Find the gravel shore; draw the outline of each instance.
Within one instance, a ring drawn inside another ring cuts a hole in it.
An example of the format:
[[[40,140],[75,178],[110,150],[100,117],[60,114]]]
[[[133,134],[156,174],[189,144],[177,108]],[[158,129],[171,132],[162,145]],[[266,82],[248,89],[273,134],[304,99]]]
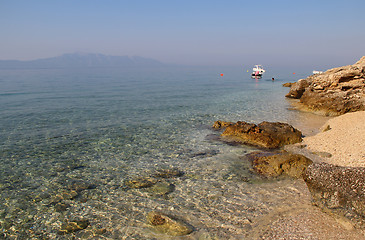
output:
[[[304,181],[293,186],[300,192],[300,197],[304,202],[296,209],[278,214],[263,228],[259,226],[260,232],[250,236],[253,239],[350,239],[365,239],[365,230],[359,229],[355,229],[350,221],[344,217],[336,216],[328,212],[324,212],[317,207],[311,205],[311,197]],[[329,119],[322,127],[320,132],[313,136],[305,137],[303,142],[288,147],[287,150],[306,155],[315,161],[321,161],[340,166],[355,167],[365,167],[365,111],[346,114],[338,117]]]

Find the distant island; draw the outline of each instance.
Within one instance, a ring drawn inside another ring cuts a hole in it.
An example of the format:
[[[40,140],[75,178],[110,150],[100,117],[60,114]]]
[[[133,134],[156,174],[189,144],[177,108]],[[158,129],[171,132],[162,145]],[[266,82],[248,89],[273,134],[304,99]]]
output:
[[[85,53],[72,53],[50,58],[39,59],[26,61],[14,60],[0,60],[0,69],[6,69],[35,68],[69,68],[92,67],[118,67],[149,66],[160,66],[164,65],[164,64],[154,59],[147,58],[136,56],[110,56],[101,54]]]

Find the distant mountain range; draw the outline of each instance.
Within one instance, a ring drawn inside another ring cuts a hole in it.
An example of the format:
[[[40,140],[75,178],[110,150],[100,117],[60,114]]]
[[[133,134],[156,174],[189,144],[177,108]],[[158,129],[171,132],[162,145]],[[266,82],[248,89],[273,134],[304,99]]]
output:
[[[74,53],[72,54],[66,54],[56,57],[33,60],[26,61],[12,60],[0,60],[0,69],[9,68],[68,68],[91,67],[121,67],[144,66],[161,66],[165,64],[153,59],[140,57],[136,56],[131,57],[127,56],[109,56],[101,54],[81,53]]]

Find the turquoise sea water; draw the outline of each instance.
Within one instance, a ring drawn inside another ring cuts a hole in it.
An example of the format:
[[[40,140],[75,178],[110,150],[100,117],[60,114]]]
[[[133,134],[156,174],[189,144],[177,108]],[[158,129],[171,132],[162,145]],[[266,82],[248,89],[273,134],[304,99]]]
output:
[[[111,68],[89,69],[50,69],[0,70],[0,190],[0,213],[2,238],[15,239],[39,238],[58,239],[89,238],[102,239],[176,239],[167,235],[154,232],[146,222],[146,214],[152,210],[158,210],[184,220],[194,227],[194,232],[180,239],[240,239],[256,229],[256,220],[274,210],[278,202],[291,201],[292,193],[289,180],[273,181],[262,180],[251,172],[249,163],[241,158],[246,153],[257,150],[251,147],[228,145],[217,140],[219,133],[210,128],[216,120],[258,122],[265,121],[281,121],[296,125],[301,113],[290,110],[290,104],[284,97],[288,90],[282,87],[281,83],[298,80],[289,74],[267,74],[260,80],[251,79],[244,69],[223,67],[163,67],[122,69]],[[154,188],[133,188],[128,185],[128,181],[138,178],[149,178],[164,170],[181,171],[180,175],[167,178],[153,178],[170,190],[164,192]],[[89,224],[86,229],[65,234],[61,231],[68,222],[85,218]],[[277,80],[271,81],[273,75]]]

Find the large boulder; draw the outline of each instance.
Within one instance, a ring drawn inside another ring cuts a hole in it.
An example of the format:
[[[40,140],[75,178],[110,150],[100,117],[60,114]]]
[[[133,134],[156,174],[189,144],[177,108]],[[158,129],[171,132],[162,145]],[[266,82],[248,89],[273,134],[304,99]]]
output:
[[[365,55],[359,61],[352,65],[345,66],[328,70],[321,74],[312,75],[305,79],[301,79],[297,83],[293,84],[289,92],[285,97],[300,99],[300,103],[308,110],[314,111],[328,115],[339,115],[348,112],[360,111],[365,110]]]
[[[302,133],[290,125],[286,123],[274,122],[267,122],[265,121],[257,125],[256,124],[240,121],[236,123],[228,125],[225,129],[221,136],[228,141],[232,141],[264,148],[272,149],[281,147],[288,144],[292,144],[297,143],[302,141]]]
[[[304,172],[309,165],[313,163],[311,160],[302,155],[298,154],[294,154],[284,151],[279,152],[253,152],[248,155],[249,159],[252,161],[253,169],[258,173],[266,177],[278,177],[282,175],[286,175],[295,178],[301,178]]]
[[[365,168],[344,167],[323,163],[315,163],[310,165],[305,172],[303,177],[310,191],[314,204],[325,210],[330,210],[337,214],[341,214],[353,220],[357,220],[358,222],[363,223],[365,219]]]

